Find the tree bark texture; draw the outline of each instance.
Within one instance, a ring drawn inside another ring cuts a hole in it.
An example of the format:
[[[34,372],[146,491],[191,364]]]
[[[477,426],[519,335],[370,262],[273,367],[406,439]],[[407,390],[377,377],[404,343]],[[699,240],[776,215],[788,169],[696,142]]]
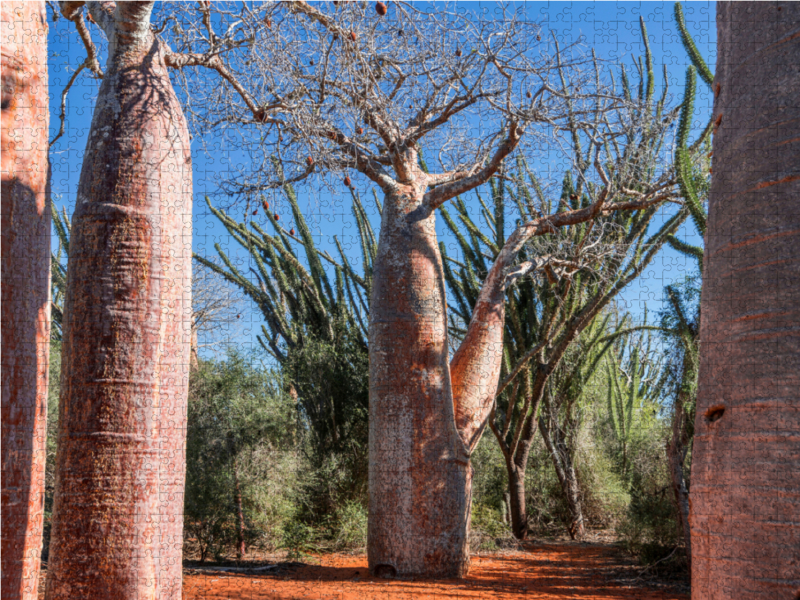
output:
[[[63,357],[53,525],[46,593],[48,600],[95,598],[168,600],[181,598],[181,572],[186,413],[191,333],[191,234],[192,189],[190,147],[187,126],[164,63],[166,48],[150,32],[151,3],[120,3],[110,12],[94,15],[109,36],[109,59],[96,104],[81,174],[73,220],[64,321]]]
[[[50,227],[48,141],[49,116],[47,62],[47,25],[44,2],[3,2],[0,8],[0,51],[2,55],[2,110],[0,118],[2,170],[2,186],[0,219],[2,234],[0,287],[2,388],[2,580],[2,600],[31,600],[36,599],[42,544],[44,485],[46,454],[46,420],[50,326]]]
[[[717,4],[718,53],[714,86],[716,127],[701,307],[701,354],[691,482],[692,594],[695,599],[740,599],[795,598],[800,590],[800,337],[800,73],[800,2],[744,3]]]
[[[525,483],[526,465],[519,466],[515,464],[513,468],[508,468],[510,499],[510,506],[512,533],[517,539],[522,540],[526,539],[528,530],[528,519],[526,507]]]
[[[413,575],[459,577],[466,574],[469,562],[468,545],[472,472],[470,456],[486,422],[500,370],[504,298],[502,286],[485,285],[486,292],[479,299],[464,342],[449,365],[444,275],[435,230],[435,212],[426,208],[423,199],[428,177],[416,167],[417,155],[411,151],[402,171],[410,174],[405,181],[386,191],[370,306],[369,519],[368,553],[371,573],[379,575]],[[500,267],[490,272],[487,281],[499,280],[504,273]]]

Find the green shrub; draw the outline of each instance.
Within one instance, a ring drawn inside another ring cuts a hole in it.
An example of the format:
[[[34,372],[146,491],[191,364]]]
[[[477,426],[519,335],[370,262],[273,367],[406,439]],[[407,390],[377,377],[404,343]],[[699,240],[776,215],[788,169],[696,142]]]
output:
[[[319,547],[317,544],[317,531],[310,525],[298,520],[292,520],[285,524],[282,529],[280,543],[278,548],[287,550],[287,558],[292,559],[299,559],[307,557],[308,555],[319,551]]]
[[[331,532],[332,549],[339,551],[360,551],[366,549],[367,541],[367,534],[368,512],[363,504],[353,501],[347,501],[336,511],[333,528]]]

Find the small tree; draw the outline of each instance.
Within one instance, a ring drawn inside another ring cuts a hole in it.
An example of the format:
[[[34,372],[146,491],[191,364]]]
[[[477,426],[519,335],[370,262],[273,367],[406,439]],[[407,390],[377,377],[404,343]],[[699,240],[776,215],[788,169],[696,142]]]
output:
[[[607,327],[612,313],[608,313],[603,318],[600,314],[581,334],[549,380],[544,392],[538,426],[554,467],[569,513],[568,532],[571,538],[580,540],[585,534],[585,524],[583,508],[583,494],[577,472],[578,437],[595,388],[595,375],[616,338],[628,332],[623,329],[628,319],[621,319],[613,332]]]

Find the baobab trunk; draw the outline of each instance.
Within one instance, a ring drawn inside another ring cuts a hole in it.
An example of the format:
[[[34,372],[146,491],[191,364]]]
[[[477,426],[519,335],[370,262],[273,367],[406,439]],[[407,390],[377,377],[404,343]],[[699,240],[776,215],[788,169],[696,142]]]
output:
[[[701,308],[701,354],[690,497],[692,544],[692,590],[694,599],[753,598],[795,598],[800,590],[800,389],[800,183],[800,39],[800,3],[718,3],[717,8],[718,43],[714,114],[717,124],[715,137]]]
[[[93,17],[110,38],[108,63],[97,100],[80,179],[73,221],[64,320],[63,359],[53,525],[46,593],[48,600],[83,598],[149,599],[180,599],[186,411],[191,325],[191,161],[187,126],[164,64],[165,47],[150,32],[152,2],[93,5]]]
[[[2,169],[1,253],[2,271],[0,278],[1,297],[2,425],[2,581],[0,585],[3,600],[32,600],[37,597],[42,541],[50,316],[50,227],[48,141],[47,25],[44,2],[3,2],[0,8],[0,51],[2,55],[2,110],[0,118]]]
[[[409,151],[403,170],[409,172],[405,182],[387,191],[383,210],[370,307],[369,516],[368,555],[371,572],[379,576],[412,575],[459,578],[467,573],[469,559],[468,546],[472,473],[470,455],[479,438],[499,375],[502,339],[503,288],[492,284],[503,272],[494,268],[487,278],[486,292],[479,300],[465,341],[449,365],[444,276],[435,230],[435,212],[424,207],[423,196],[427,183],[425,174],[416,169],[417,153]],[[488,345],[494,352],[483,352]]]

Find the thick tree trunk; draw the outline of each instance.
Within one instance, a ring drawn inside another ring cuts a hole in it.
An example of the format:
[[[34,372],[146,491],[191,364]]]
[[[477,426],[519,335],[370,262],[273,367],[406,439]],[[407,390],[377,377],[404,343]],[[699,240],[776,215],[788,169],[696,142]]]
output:
[[[800,340],[800,108],[800,3],[742,3],[717,4],[717,54],[714,156],[701,305],[701,355],[691,482],[692,590],[694,599],[753,598],[796,598],[799,587],[800,537]]]
[[[472,468],[469,462],[469,451],[457,432],[448,358],[444,279],[435,230],[435,213],[420,210],[424,186],[411,183],[387,194],[383,211],[370,308],[369,514],[368,559],[373,575],[418,575],[444,577],[462,577],[468,569],[468,526],[470,513]]]
[[[566,444],[563,433],[556,428],[551,431],[542,416],[539,420],[539,428],[550,456],[570,513],[570,521],[567,527],[571,540],[581,540],[585,534],[585,527],[580,496],[580,489],[571,453]]]
[[[0,214],[2,271],[0,278],[1,297],[2,425],[2,581],[0,585],[3,600],[37,599],[42,540],[44,485],[46,454],[46,420],[50,323],[50,227],[48,141],[47,25],[44,2],[3,2],[0,8],[0,51],[2,55],[2,112],[0,118],[2,169],[1,210]]]
[[[510,500],[510,509],[512,532],[515,537],[520,540],[526,539],[528,530],[528,519],[526,509],[525,480],[525,466],[519,466],[515,465],[508,469]]]
[[[180,598],[186,412],[191,326],[191,230],[192,188],[188,129],[164,64],[165,47],[150,32],[151,3],[119,3],[110,19],[110,56],[97,101],[82,168],[73,221],[65,309],[62,378],[53,526],[47,584],[47,599],[99,598],[168,600]]]

